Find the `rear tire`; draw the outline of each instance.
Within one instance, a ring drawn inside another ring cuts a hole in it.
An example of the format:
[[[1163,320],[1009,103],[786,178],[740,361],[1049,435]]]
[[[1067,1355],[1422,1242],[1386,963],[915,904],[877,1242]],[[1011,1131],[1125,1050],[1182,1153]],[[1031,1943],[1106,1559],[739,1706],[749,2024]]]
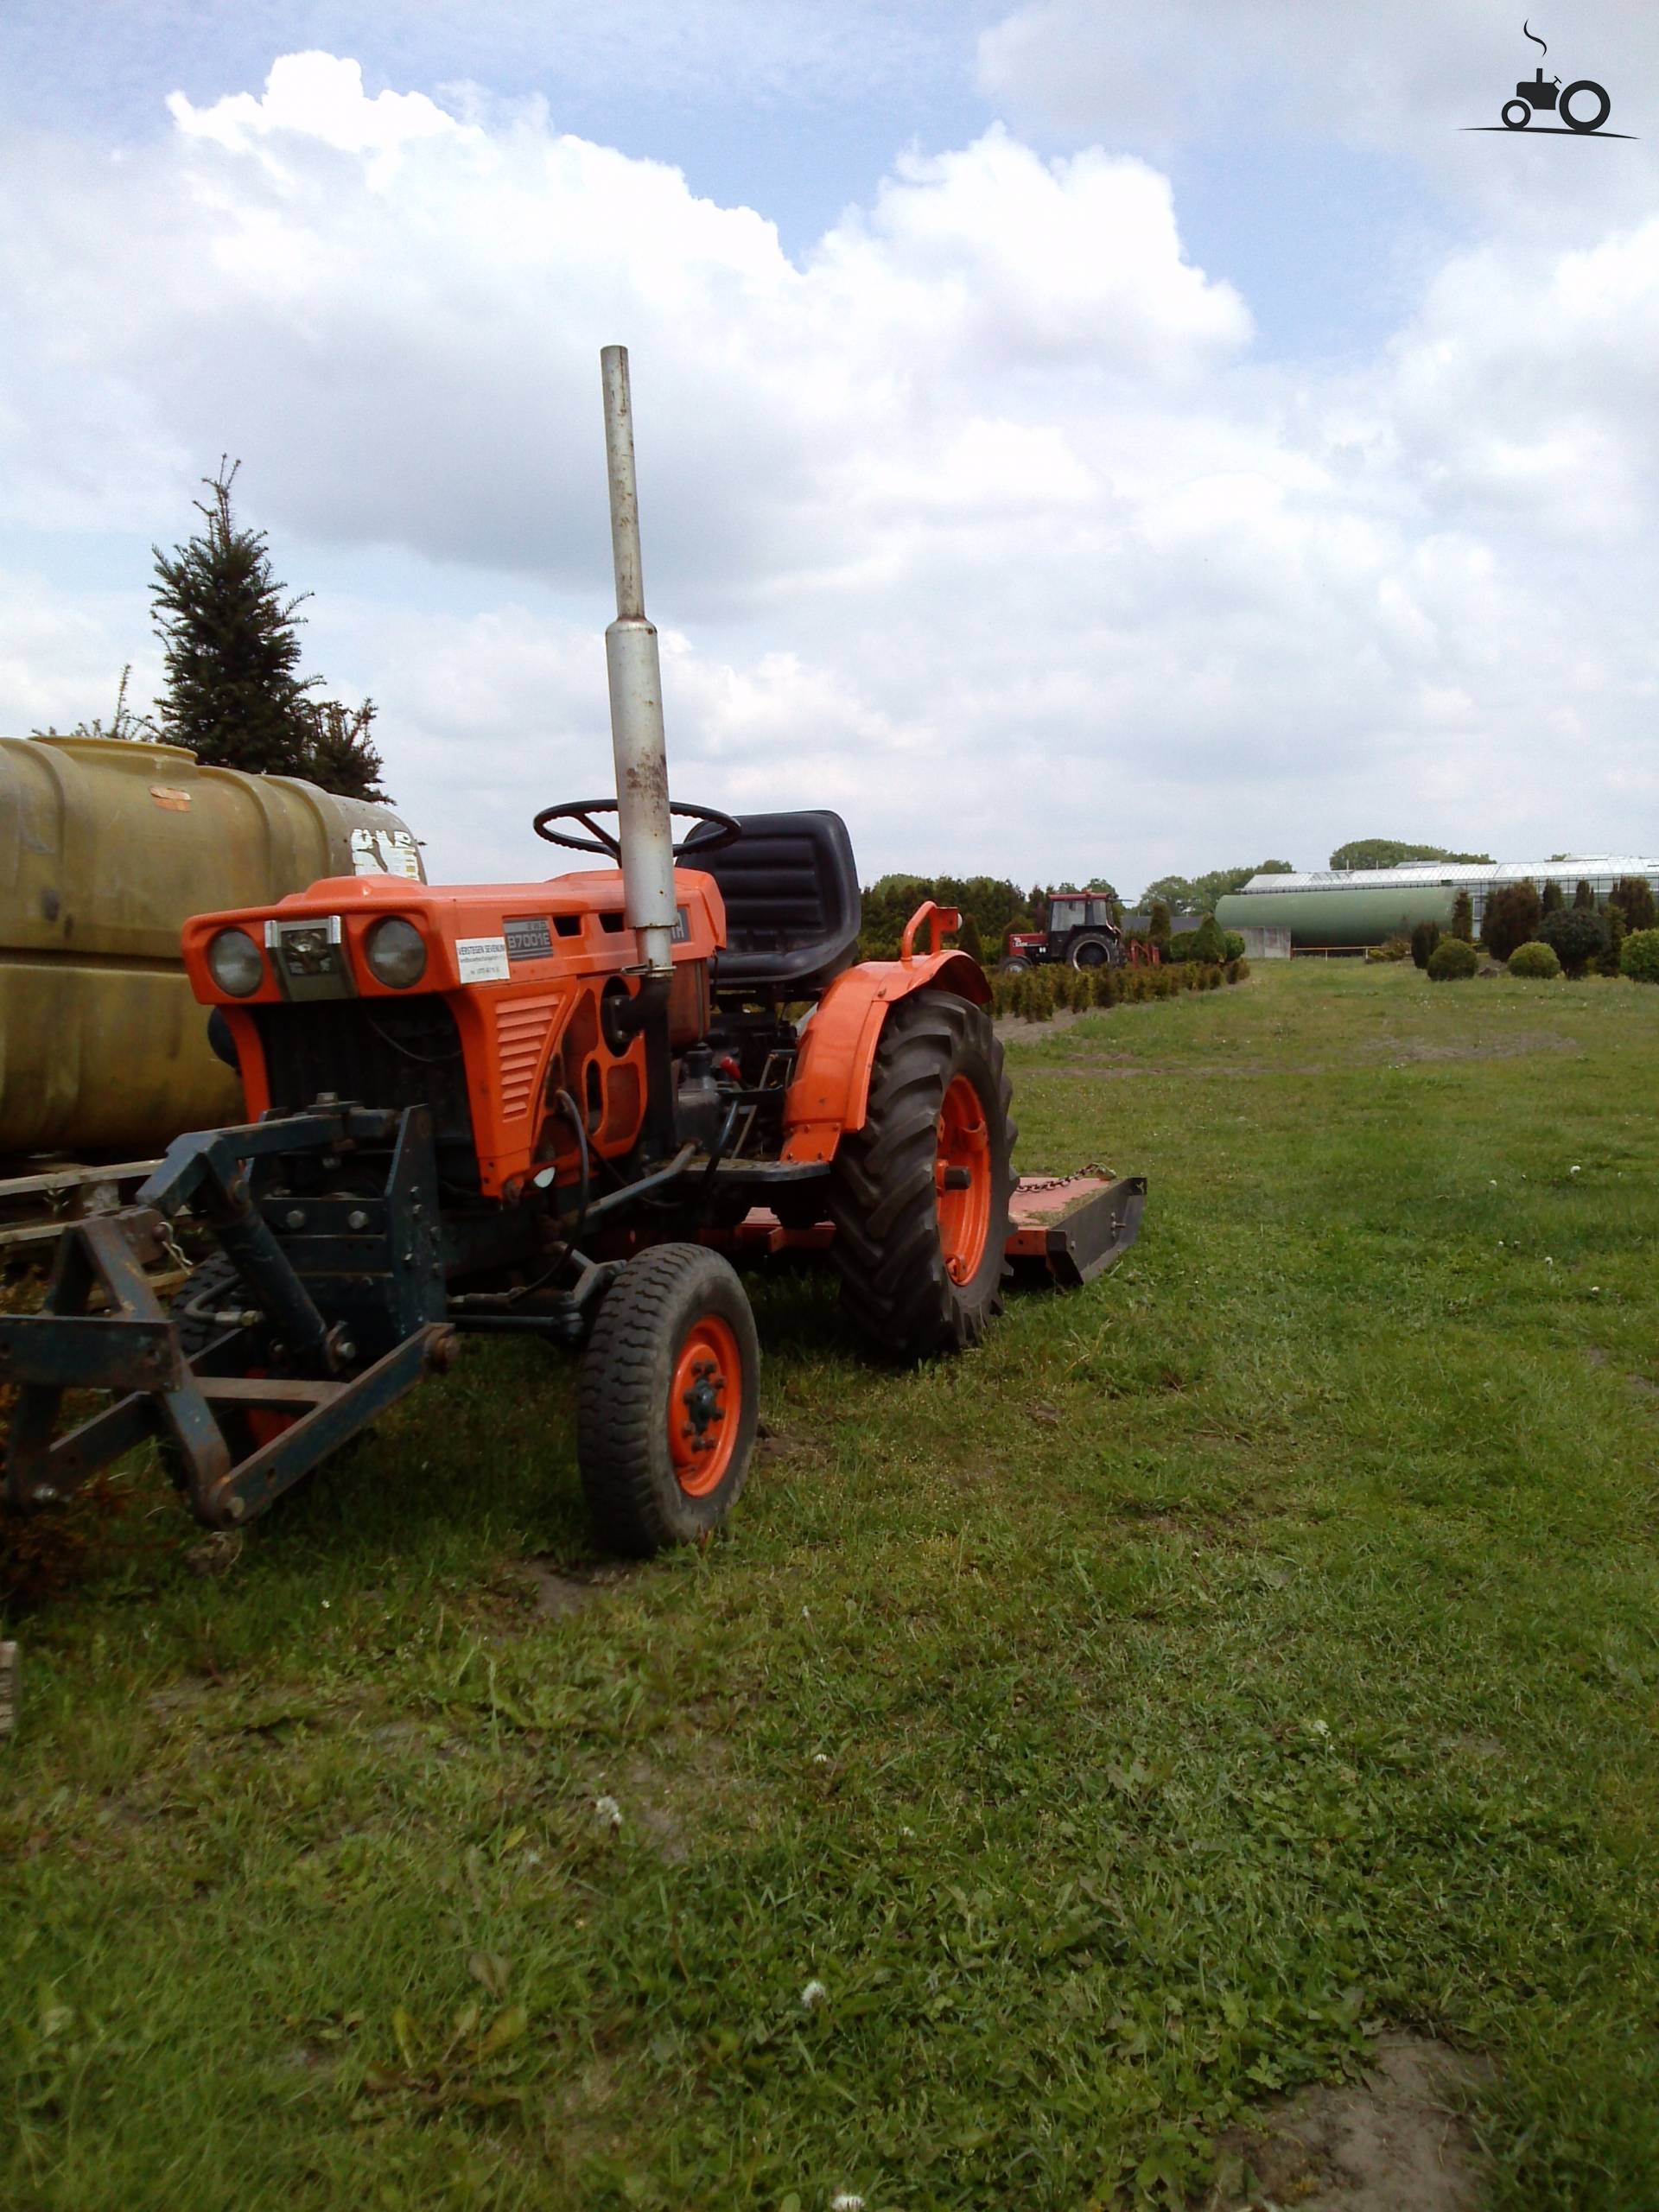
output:
[[[718,1526],[744,1486],[758,1419],[760,1354],[753,1313],[739,1278],[721,1255],[697,1244],[668,1243],[650,1249],[627,1265],[605,1295],[583,1357],[578,1411],[578,1457],[582,1482],[598,1536],[606,1546],[625,1555],[647,1557],[671,1544],[694,1541]]]
[[[1098,935],[1082,938],[1071,946],[1069,955],[1070,963],[1075,970],[1092,969],[1110,964],[1112,950],[1110,940]]]
[[[1611,111],[1611,101],[1604,87],[1592,80],[1577,80],[1566,87],[1560,95],[1557,111],[1567,128],[1580,134],[1592,133],[1599,129],[1607,120]],[[1592,118],[1577,118],[1570,111],[1574,94],[1587,93],[1593,96],[1596,103],[1596,111]]]
[[[925,988],[894,1005],[887,1014],[876,1051],[864,1126],[842,1137],[828,1198],[836,1232],[830,1253],[841,1277],[842,1309],[877,1350],[897,1360],[912,1361],[976,1343],[1001,1307],[1014,1131],[1003,1055],[986,1012],[950,992]],[[971,1179],[965,1187],[945,1186],[944,1173],[954,1165]]]

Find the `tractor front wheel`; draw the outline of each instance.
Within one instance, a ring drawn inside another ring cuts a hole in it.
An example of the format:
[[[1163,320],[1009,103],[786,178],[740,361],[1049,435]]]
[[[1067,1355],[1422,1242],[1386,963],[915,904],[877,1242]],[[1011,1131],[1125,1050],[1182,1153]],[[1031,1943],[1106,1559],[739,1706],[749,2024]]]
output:
[[[582,1362],[578,1414],[578,1461],[584,1491],[599,1539],[619,1554],[644,1557],[677,1542],[695,1541],[718,1524],[742,1490],[758,1421],[759,1346],[753,1315],[743,1287],[728,1261],[704,1247],[675,1242],[651,1248],[626,1265],[603,1298]]]
[[[1015,1131],[1009,1117],[1011,1095],[1001,1051],[985,1012],[952,993],[927,988],[894,1004],[886,1019],[875,1055],[864,1126],[842,1138],[829,1192],[836,1234],[830,1252],[841,1277],[842,1308],[877,1349],[902,1361],[976,1344],[1001,1307]]]

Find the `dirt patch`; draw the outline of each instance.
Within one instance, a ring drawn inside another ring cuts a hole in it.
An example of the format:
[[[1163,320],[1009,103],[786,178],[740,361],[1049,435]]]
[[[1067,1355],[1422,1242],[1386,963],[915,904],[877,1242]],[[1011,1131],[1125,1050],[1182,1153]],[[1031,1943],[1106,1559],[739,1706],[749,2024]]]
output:
[[[1395,1066],[1414,1064],[1511,1058],[1537,1053],[1567,1053],[1580,1058],[1587,1057],[1580,1042],[1553,1033],[1519,1031],[1500,1037],[1453,1043],[1421,1039],[1380,1039],[1360,1045],[1354,1057],[1362,1061],[1384,1060]]]
[[[213,1531],[183,1551],[182,1563],[188,1572],[204,1579],[218,1578],[229,1573],[241,1560],[246,1539],[243,1530]]]
[[[668,1866],[682,1865],[692,1857],[698,1832],[706,1826],[714,1807],[729,1793],[732,1760],[728,1744],[717,1735],[700,1733],[677,1739],[658,1758],[638,1754],[596,1782],[590,1802],[599,1818],[641,1838],[653,1854]]]
[[[529,1586],[533,1611],[539,1618],[562,1618],[580,1611],[600,1594],[593,1583],[582,1581],[551,1568],[538,1558],[525,1561],[518,1571],[518,1578]]]
[[[1549,1033],[1518,1032],[1504,1036],[1458,1042],[1382,1039],[1363,1043],[1346,1058],[1300,1063],[1269,1062],[1221,1057],[1184,1064],[1141,1064],[1117,1056],[1090,1054],[1037,1070],[1038,1075],[1097,1082],[1149,1077],[1199,1081],[1249,1079],[1272,1076],[1305,1077],[1341,1074],[1380,1062],[1392,1068],[1512,1058],[1542,1053],[1587,1057],[1579,1041]],[[1058,1014],[1050,1023],[1010,1020],[995,1024],[997,1034],[1007,1041],[1038,1042],[1078,1017]]]
[[[758,1424],[753,1451],[757,1460],[820,1459],[824,1456],[821,1445],[810,1436],[793,1435],[775,1429],[762,1421]]]
[[[1638,1372],[1628,1371],[1621,1378],[1633,1395],[1641,1400],[1659,1399],[1659,1384]],[[1583,1355],[1587,1363],[1604,1369],[1611,1363],[1611,1357],[1604,1348],[1594,1346],[1584,1347]]]
[[[1266,2212],[1268,2206],[1297,2207],[1297,2212],[1474,2212],[1482,2195],[1479,2162],[1471,2131],[1459,2108],[1463,2094],[1489,2070],[1484,2063],[1431,2039],[1400,2035],[1380,2038],[1372,2065],[1361,2082],[1337,2088],[1315,2086],[1287,2100],[1261,2131],[1235,2131],[1221,2140],[1221,2175],[1206,2203],[1206,2212]]]
[[[213,1699],[215,1692],[222,1688],[222,1684],[207,1675],[188,1673],[148,1694],[145,1702],[149,1711],[159,1717],[168,1718],[198,1712]]]
[[[1006,1042],[1032,1042],[1070,1027],[1082,1016],[1082,1009],[1059,1009],[1049,1019],[1039,1021],[1010,1015],[996,1020],[993,1024],[995,1037]],[[1087,1010],[1092,1013],[1106,1010],[1095,1008]]]
[[[627,1563],[613,1562],[588,1567],[555,1566],[553,1554],[534,1555],[506,1564],[486,1588],[485,1598],[507,1601],[516,1611],[527,1611],[537,1619],[553,1620],[569,1618],[585,1609],[610,1590],[632,1580],[636,1569]]]

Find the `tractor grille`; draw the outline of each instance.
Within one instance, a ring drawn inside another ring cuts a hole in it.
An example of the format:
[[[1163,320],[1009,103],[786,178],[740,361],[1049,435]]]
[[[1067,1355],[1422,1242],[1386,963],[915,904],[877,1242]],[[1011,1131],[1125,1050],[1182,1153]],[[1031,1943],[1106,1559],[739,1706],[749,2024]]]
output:
[[[555,1014],[562,1002],[562,994],[551,993],[500,1004],[497,1010],[498,1063],[499,1072],[501,1112],[505,1119],[518,1119],[531,1108],[544,1043]]]
[[[477,1161],[461,1043],[451,1011],[441,996],[425,995],[404,1000],[347,1001],[263,1006],[255,1009],[274,1109],[302,1109],[325,1091],[364,1107],[400,1109],[423,1103],[432,1109],[441,1171],[448,1180],[477,1186]]]

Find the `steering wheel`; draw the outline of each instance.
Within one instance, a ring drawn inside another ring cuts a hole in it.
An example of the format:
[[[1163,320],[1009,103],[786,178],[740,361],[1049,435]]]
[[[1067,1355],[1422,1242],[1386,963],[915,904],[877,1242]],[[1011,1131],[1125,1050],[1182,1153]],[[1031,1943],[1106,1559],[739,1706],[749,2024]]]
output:
[[[620,862],[622,854],[619,838],[591,818],[595,814],[617,812],[615,800],[561,803],[540,810],[531,823],[537,835],[550,843],[580,851],[599,853]],[[715,835],[696,840],[696,849],[698,854],[721,849],[735,842],[742,833],[742,825],[735,817],[720,810],[671,802],[669,814],[693,818],[696,823],[714,825]],[[572,818],[592,834],[585,837],[556,831],[549,825],[563,818]],[[693,840],[690,837],[675,843],[671,849],[676,859],[684,854]]]

